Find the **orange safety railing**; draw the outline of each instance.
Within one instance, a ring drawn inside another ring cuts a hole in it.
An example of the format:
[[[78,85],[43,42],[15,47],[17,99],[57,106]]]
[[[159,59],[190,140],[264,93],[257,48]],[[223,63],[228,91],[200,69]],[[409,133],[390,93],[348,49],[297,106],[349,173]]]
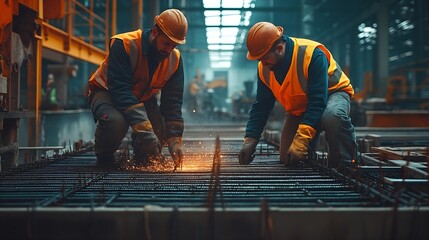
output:
[[[77,0],[65,0],[61,1],[55,0],[45,0],[43,8],[45,13],[43,18],[39,22],[42,26],[42,35],[38,37],[43,41],[43,46],[60,52],[70,56],[78,58],[96,64],[100,64],[108,49],[109,39],[109,26],[114,34],[116,26],[115,24],[116,0],[112,0],[112,12],[110,9],[109,0],[104,1],[101,6],[96,8],[93,0],[90,0],[86,5]],[[110,18],[110,13],[112,13],[112,17]],[[108,21],[112,18],[111,23]]]
[[[89,42],[92,46],[94,43],[94,33],[98,32],[97,38],[97,42],[100,42],[100,39],[104,44],[104,49],[108,49],[109,31],[109,25],[108,21],[109,17],[109,1],[107,0],[105,2],[105,14],[104,18],[94,13],[94,1],[92,0],[89,1],[89,8],[85,6],[77,0],[72,0],[68,2],[68,6],[69,12],[68,17],[68,21],[70,24],[70,30],[74,28],[74,33],[76,33],[76,30],[81,30],[85,27],[88,27],[87,35],[81,35],[85,41]],[[76,24],[77,18],[84,21]]]

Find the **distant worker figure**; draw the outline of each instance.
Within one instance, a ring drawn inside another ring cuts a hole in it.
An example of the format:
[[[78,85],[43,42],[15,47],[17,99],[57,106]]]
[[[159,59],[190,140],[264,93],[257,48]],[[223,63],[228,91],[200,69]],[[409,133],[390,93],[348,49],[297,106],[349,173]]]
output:
[[[175,47],[180,44],[185,44],[188,26],[186,17],[178,9],[169,9],[154,17],[154,26],[150,29],[132,31],[113,36],[110,41],[109,54],[89,80],[89,99],[97,125],[95,133],[95,152],[97,159],[96,165],[102,168],[115,168],[114,153],[122,141],[130,125],[132,129],[132,144],[136,163],[144,165],[159,162],[163,157],[161,153],[162,148],[167,142],[169,151],[175,163],[182,160],[182,137],[184,126],[181,109],[182,109],[184,81],[183,62],[179,50]],[[160,106],[158,104],[160,94]]]
[[[287,165],[292,165],[310,156],[315,150],[319,133],[323,130],[329,147],[328,159],[330,166],[344,166],[352,163],[357,157],[357,146],[354,129],[349,116],[350,108],[350,98],[355,94],[349,79],[337,64],[329,50],[322,44],[311,40],[291,37],[283,35],[283,28],[268,22],[258,22],[249,30],[246,42],[248,50],[246,59],[259,61],[257,70],[258,78],[256,99],[252,106],[247,124],[243,145],[239,155],[239,164],[248,164],[252,161],[255,149],[276,99],[282,105],[287,113],[281,135],[280,150],[280,161]]]
[[[189,95],[188,109],[190,112],[190,114],[195,113],[199,114],[201,109],[200,108],[200,101],[199,103],[200,91],[201,93],[203,87],[201,83],[202,83],[200,78],[197,76],[195,76],[190,82],[188,87]]]
[[[59,108],[59,101],[57,95],[57,91],[55,86],[54,75],[50,73],[44,89],[42,89],[42,101],[41,108],[44,110],[58,110]]]

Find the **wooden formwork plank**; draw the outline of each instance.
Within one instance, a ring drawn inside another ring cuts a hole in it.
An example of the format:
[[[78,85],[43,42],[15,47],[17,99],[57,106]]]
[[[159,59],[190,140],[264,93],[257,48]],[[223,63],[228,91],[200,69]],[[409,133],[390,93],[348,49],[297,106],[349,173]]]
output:
[[[426,162],[428,157],[424,154],[416,151],[416,149],[407,149],[387,147],[376,147],[372,149],[379,154],[380,158],[384,159],[393,160],[407,160],[415,162]]]

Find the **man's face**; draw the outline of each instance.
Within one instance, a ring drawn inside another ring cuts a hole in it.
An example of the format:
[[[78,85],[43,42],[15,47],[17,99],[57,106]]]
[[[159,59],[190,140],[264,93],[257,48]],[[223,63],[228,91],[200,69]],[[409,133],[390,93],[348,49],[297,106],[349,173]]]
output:
[[[153,40],[151,43],[151,47],[153,52],[155,56],[158,61],[161,61],[167,57],[173,50],[178,44],[170,40],[166,35],[159,31],[158,31]]]
[[[262,62],[263,66],[264,66],[268,67],[270,71],[273,71],[279,66],[282,59],[282,55],[279,53],[282,52],[278,49],[276,48],[272,50],[271,50],[264,55],[264,56],[259,59],[258,60]]]

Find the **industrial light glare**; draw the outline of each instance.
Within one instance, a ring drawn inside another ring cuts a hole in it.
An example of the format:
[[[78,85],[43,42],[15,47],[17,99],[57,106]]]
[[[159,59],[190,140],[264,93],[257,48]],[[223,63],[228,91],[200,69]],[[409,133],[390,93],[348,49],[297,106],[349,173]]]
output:
[[[235,14],[237,15],[226,15],[222,16],[222,25],[225,26],[238,26],[240,24],[241,16],[240,14]]]
[[[224,36],[236,36],[238,32],[239,29],[236,27],[231,27],[227,28],[221,28],[221,35]]]
[[[203,0],[203,4],[205,8],[220,8],[220,0]]]
[[[242,8],[243,6],[243,1],[222,1],[222,7],[225,8]]]
[[[209,44],[208,47],[209,50],[232,50],[234,49],[234,45],[225,45],[213,44]]]
[[[229,61],[220,61],[216,62],[211,62],[211,67],[214,68],[229,68],[231,66],[231,62]]]
[[[212,17],[207,17],[205,18],[205,22],[206,26],[216,26],[220,25],[221,19],[219,16],[214,16]]]
[[[229,57],[231,60],[233,53],[232,51],[209,51],[209,56],[214,56],[225,57]]]
[[[206,17],[220,16],[220,11],[218,10],[208,10],[204,11],[205,18]]]

